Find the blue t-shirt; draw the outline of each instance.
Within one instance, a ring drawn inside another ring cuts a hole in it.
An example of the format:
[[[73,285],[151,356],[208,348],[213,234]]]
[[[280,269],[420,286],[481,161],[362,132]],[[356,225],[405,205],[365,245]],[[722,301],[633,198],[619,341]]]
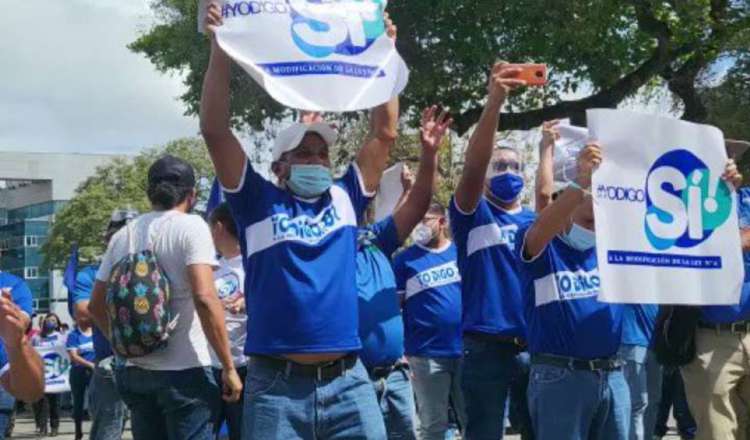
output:
[[[79,355],[89,362],[94,362],[95,358],[96,358],[94,348],[93,336],[87,336],[77,328],[76,328],[69,333],[66,343],[66,348],[69,350],[77,350]],[[74,364],[73,367],[86,368],[80,365]]]
[[[516,235],[520,228],[533,222],[536,214],[524,207],[516,212],[508,212],[490,203],[486,198],[482,197],[474,213],[468,215],[461,212],[453,199],[450,205],[450,222],[458,254],[458,265],[462,279],[462,312],[463,331],[478,332],[488,334],[525,338],[525,322],[520,284],[518,277],[515,251]]]
[[[405,349],[407,355],[423,357],[452,358],[460,357],[462,353],[461,302],[461,279],[457,264],[457,251],[455,245],[451,243],[442,249],[430,249],[416,244],[394,258],[394,265],[399,293],[403,294],[405,299],[404,312],[404,322],[406,337]]]
[[[4,272],[0,272],[0,289],[11,288],[11,297],[17,306],[30,317],[33,315],[33,296],[25,281],[17,276]],[[0,377],[9,369],[7,354],[5,350],[3,341],[0,338]]]
[[[530,225],[518,232],[520,240],[518,249],[521,277],[525,299],[528,328],[528,351],[533,354],[541,353],[585,359],[607,358],[616,355],[622,340],[623,305],[602,303],[597,300],[601,285],[595,248],[584,252],[571,248],[556,236],[534,260],[520,259],[523,249],[523,241]]]
[[[361,358],[366,367],[370,368],[393,365],[404,354],[404,332],[400,304],[396,287],[396,281],[390,261],[390,257],[400,246],[397,230],[392,216],[380,222],[360,230],[359,248],[356,258],[356,274],[359,303],[359,335],[362,342]]]
[[[96,278],[98,266],[87,266],[80,270],[76,275],[74,289],[71,296],[74,305],[82,301],[90,301]],[[98,327],[94,326],[93,331],[93,343],[95,354],[95,361],[99,361],[113,355],[110,343]]]
[[[631,304],[625,304],[623,312],[622,344],[646,347],[650,347],[651,345],[655,325],[659,310],[659,305]]]
[[[359,350],[356,280],[357,222],[366,209],[372,194],[366,194],[359,170],[354,163],[332,188],[316,200],[303,200],[262,178],[246,160],[246,170],[237,191],[224,191],[237,225],[246,273],[245,292],[248,315],[254,318],[249,320],[245,351],[248,355],[261,354],[350,352]]]
[[[750,253],[743,254],[745,275],[741,292],[740,301],[738,305],[726,306],[702,306],[702,320],[708,323],[715,324],[726,324],[746,320],[750,320]]]

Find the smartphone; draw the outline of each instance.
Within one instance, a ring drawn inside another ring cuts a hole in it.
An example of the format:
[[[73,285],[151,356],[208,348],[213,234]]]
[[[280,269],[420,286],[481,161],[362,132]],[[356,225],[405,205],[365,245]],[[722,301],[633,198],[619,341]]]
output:
[[[513,67],[521,68],[521,72],[518,77],[518,78],[526,81],[528,86],[543,86],[547,84],[548,77],[547,72],[547,64],[518,64]]]

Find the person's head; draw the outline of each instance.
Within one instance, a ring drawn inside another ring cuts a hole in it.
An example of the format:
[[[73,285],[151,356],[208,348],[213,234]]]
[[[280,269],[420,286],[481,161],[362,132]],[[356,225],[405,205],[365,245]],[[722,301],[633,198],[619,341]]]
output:
[[[559,236],[570,246],[580,251],[588,251],[596,245],[595,230],[595,223],[593,209],[593,197],[588,194],[573,212],[564,231]]]
[[[48,313],[44,318],[41,328],[42,334],[46,335],[58,331],[60,331],[61,327],[61,322],[58,316],[54,313]]]
[[[185,212],[189,212],[195,204],[197,199],[195,173],[193,167],[185,161],[172,155],[165,155],[152,164],[148,172],[148,183],[147,194],[154,210],[163,211],[175,209]]]
[[[412,234],[412,239],[418,244],[428,247],[435,247],[440,245],[448,236],[448,222],[446,216],[446,210],[444,206],[437,202],[433,202],[430,206],[425,216],[422,221],[414,230]]]
[[[229,207],[228,203],[224,202],[215,208],[211,213],[208,220],[216,249],[224,258],[236,256],[239,252],[239,238],[236,224]]]
[[[116,233],[130,221],[134,219],[138,216],[138,212],[131,209],[115,209],[111,215],[110,220],[103,237],[106,245],[108,244],[112,237]]]
[[[92,322],[90,318],[87,314],[77,314],[75,318],[76,324],[79,329],[83,331],[88,331],[92,326]],[[64,322],[61,327],[65,326]]]
[[[524,186],[523,169],[521,158],[519,152],[515,149],[510,147],[502,146],[496,148],[493,152],[485,180],[485,191],[488,196],[495,201],[507,206],[511,206],[518,203]]]
[[[319,196],[329,189],[333,182],[329,154],[329,147],[336,143],[337,137],[336,131],[328,125],[324,123],[305,124],[295,123],[281,132],[276,139],[273,150],[272,172],[276,175],[280,187],[287,189],[296,195],[305,198],[314,198]]]

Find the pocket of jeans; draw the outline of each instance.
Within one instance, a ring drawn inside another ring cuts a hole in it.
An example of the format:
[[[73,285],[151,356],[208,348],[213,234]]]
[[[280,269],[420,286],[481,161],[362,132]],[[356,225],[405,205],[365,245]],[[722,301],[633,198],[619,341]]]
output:
[[[269,392],[280,380],[282,376],[282,372],[278,372],[270,374],[248,374],[246,381],[245,393],[248,398],[252,398]]]
[[[531,371],[531,383],[534,384],[544,385],[553,384],[561,381],[570,375],[572,373],[569,369],[560,367],[545,365],[533,365]]]

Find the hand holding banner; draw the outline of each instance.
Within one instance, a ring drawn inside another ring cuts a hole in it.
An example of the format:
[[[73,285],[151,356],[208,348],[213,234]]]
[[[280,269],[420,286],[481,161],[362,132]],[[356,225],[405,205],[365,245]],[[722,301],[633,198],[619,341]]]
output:
[[[734,190],[721,179],[728,161],[722,132],[714,127],[690,123],[670,118],[612,110],[588,110],[587,116],[592,137],[601,143],[605,159],[593,178],[592,189],[596,222],[598,264],[602,280],[601,301],[625,303],[693,304],[738,304],[744,276]]]
[[[223,24],[216,33],[217,42],[223,50],[250,74],[274,99],[289,107],[313,111],[351,111],[371,108],[389,101],[404,89],[408,80],[408,70],[387,33],[384,21],[387,0],[275,0],[265,1],[225,0],[222,8]]]

